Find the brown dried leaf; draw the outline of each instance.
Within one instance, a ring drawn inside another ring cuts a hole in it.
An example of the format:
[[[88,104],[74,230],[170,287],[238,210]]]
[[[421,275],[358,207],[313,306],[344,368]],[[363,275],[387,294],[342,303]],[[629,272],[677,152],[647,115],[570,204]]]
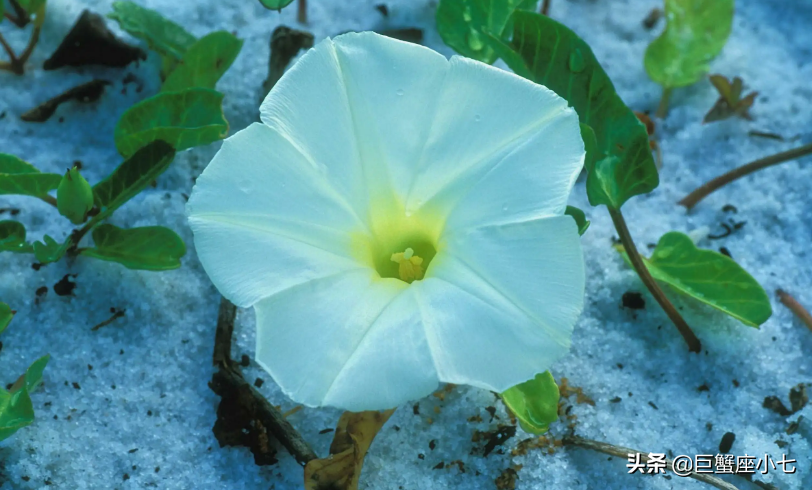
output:
[[[93,102],[99,99],[103,93],[104,89],[110,82],[103,80],[94,80],[73,88],[45,102],[21,115],[22,120],[28,122],[45,122],[53,115],[59,105],[70,100],[76,100],[83,103],[88,103]]]
[[[752,116],[748,112],[759,92],[752,92],[743,98],[741,96],[743,89],[743,80],[739,77],[734,77],[732,82],[722,75],[710,75],[710,81],[720,94],[720,96],[713,106],[703,119],[703,123],[707,123],[726,119],[734,116],[738,116],[748,120],[753,120]]]
[[[393,413],[395,409],[391,409],[383,412],[372,411],[358,412],[344,412],[338,422],[334,438],[330,448],[330,455],[326,458],[313,460],[307,463],[304,470],[305,490],[356,490],[365,456],[375,436]]]

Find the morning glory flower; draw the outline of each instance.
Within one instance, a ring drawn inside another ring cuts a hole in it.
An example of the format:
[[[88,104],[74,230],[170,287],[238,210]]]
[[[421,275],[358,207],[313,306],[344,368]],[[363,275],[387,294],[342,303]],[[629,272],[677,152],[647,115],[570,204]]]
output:
[[[197,181],[189,203],[189,219],[201,263],[220,293],[240,307],[253,307],[256,315],[256,359],[292,400],[310,406],[332,406],[354,411],[390,408],[430,394],[442,382],[470,385],[499,392],[535,376],[568,351],[572,329],[584,302],[584,265],[576,223],[565,212],[567,198],[585,160],[577,114],[554,92],[507,72],[461,57],[447,58],[429,49],[370,33],[352,33],[325,40],[305,54],[279,81],[261,105],[261,121],[229,137]]]

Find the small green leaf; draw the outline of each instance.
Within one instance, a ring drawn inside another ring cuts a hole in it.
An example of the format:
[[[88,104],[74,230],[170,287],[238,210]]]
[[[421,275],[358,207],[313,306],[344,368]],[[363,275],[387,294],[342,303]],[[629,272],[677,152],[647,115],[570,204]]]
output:
[[[0,388],[0,442],[14,434],[19,429],[31,424],[34,419],[34,412],[30,394],[42,381],[42,374],[51,356],[46,355],[33,363],[24,375],[16,381],[9,392]]]
[[[86,220],[88,212],[92,209],[94,201],[93,191],[88,182],[84,178],[77,167],[68,170],[60,183],[57,190],[57,208],[59,213],[70,220],[74,224],[81,224]]]
[[[6,303],[0,302],[0,333],[2,333],[10,323],[14,315],[13,310]]]
[[[645,53],[644,66],[650,78],[666,88],[672,88],[690,85],[701,79],[709,70],[709,62],[719,54],[724,46],[731,31],[734,8],[734,0],[665,0],[665,8],[667,23],[664,32],[649,45]]]
[[[207,88],[192,88],[177,92],[164,92],[143,101],[131,107],[122,115],[115,129],[115,141],[120,154],[126,157],[133,155],[138,149],[153,141],[160,140],[166,141],[178,151],[213,142],[226,137],[228,130],[228,123],[225,119],[222,109],[223,94]]]
[[[260,3],[265,7],[269,9],[275,10],[279,10],[285,7],[293,2],[293,0],[260,0]]]
[[[92,226],[109,216],[115,210],[144,189],[167,169],[174,159],[175,151],[168,143],[159,140],[150,143],[137,151],[133,156],[126,160],[107,177],[93,187],[95,202],[100,211],[87,226]]]
[[[571,216],[575,221],[578,228],[579,234],[582,235],[586,232],[590,225],[590,221],[586,219],[585,213],[580,209],[576,207],[568,205],[566,209],[565,214]]]
[[[688,235],[677,232],[669,232],[662,236],[649,259],[643,259],[653,278],[667,284],[680,293],[690,296],[735,318],[750,326],[757,327],[767,321],[772,313],[770,301],[765,291],[754,278],[729,257],[712,250],[698,249]],[[628,256],[620,249],[625,261],[629,263]]]
[[[525,431],[534,434],[542,434],[547,432],[550,424],[558,419],[558,404],[560,396],[559,389],[552,375],[547,371],[536,375],[533,379],[510,388],[501,394],[502,399],[505,404],[516,416]]]
[[[43,238],[43,242],[36,241],[33,245],[33,251],[37,260],[42,264],[46,264],[56,262],[62,258],[73,244],[72,237],[69,235],[64,242],[60,244],[47,234]]]
[[[1,1],[0,2],[0,22],[2,22],[3,16],[4,18],[5,6],[5,0]]]
[[[98,259],[116,262],[130,269],[158,271],[175,269],[181,266],[180,259],[186,252],[186,246],[180,237],[173,231],[167,228],[158,226],[124,229],[108,224],[101,224],[93,230],[93,238],[96,248],[84,249],[81,253]]]
[[[538,0],[500,0],[495,2],[491,0],[440,0],[436,13],[436,23],[439,34],[446,44],[462,55],[476,60],[491,64],[499,57],[486,38],[486,32],[505,40],[505,35],[510,32],[510,24],[511,15],[518,9],[530,10],[535,9]]]
[[[199,87],[213,89],[216,83],[233,63],[241,49],[243,42],[227,31],[216,31],[202,38],[190,47],[180,62],[164,82],[161,91],[166,92],[180,91],[188,88]]]
[[[146,41],[149,48],[165,56],[173,58],[179,62],[187,51],[198,39],[188,32],[181,26],[167,19],[157,12],[140,6],[130,1],[115,1],[112,6],[114,11],[107,16],[117,21],[122,29],[135,37]]]
[[[493,36],[489,36],[489,42],[515,73],[547,87],[566,99],[579,115],[587,153],[587,192],[590,204],[594,206],[602,204],[617,210],[632,196],[650,192],[658,186],[659,179],[651,153],[648,136],[644,126],[618,96],[611,82],[587,44],[568,28],[544,15],[519,10],[513,14],[514,28],[512,41],[508,44]],[[589,133],[582,125],[588,125],[595,133],[594,147]]]
[[[15,156],[0,153],[0,195],[7,194],[27,195],[37,197],[44,196],[50,191],[57,188],[61,180],[62,176],[58,174],[42,173],[32,165],[22,160]]]
[[[32,253],[33,249],[32,245],[26,242],[26,230],[23,224],[12,220],[0,221],[0,251],[7,251],[21,253]]]

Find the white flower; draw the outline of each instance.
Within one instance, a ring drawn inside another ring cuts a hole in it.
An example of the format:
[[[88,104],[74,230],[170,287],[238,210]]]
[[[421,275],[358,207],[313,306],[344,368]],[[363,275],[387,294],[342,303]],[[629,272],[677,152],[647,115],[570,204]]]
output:
[[[307,53],[284,75],[261,106],[262,121],[230,137],[196,182],[188,207],[198,256],[219,292],[239,306],[255,308],[257,328],[256,358],[290,398],[308,406],[330,405],[353,411],[389,408],[430,394],[441,381],[502,391],[545,370],[569,349],[571,331],[584,303],[584,264],[575,220],[563,215],[567,198],[584,161],[584,151],[576,113],[554,92],[497,68],[456,56],[449,60],[430,49],[363,32],[325,40]]]

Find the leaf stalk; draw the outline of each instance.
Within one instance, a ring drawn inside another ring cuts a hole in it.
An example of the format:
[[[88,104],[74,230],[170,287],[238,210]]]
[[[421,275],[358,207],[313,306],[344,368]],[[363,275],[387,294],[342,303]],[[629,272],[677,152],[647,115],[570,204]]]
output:
[[[623,216],[620,210],[614,210],[610,208],[609,212],[624,248],[636,272],[644,284],[674,324],[688,345],[690,352],[701,352],[701,343],[692,330],[676,309],[650,274],[639,253],[633,241]]]
[[[765,168],[812,154],[812,143],[778,153],[759,159],[730,171],[713,179],[697,188],[677,203],[689,209],[693,208],[700,201],[716,190],[740,178]]]
[[[664,87],[662,94],[656,113],[656,117],[662,119],[666,117],[668,110],[671,95],[673,89],[668,87]]]
[[[788,308],[812,331],[812,314],[798,302],[795,298],[785,291],[779,288],[776,293],[780,302]]]

